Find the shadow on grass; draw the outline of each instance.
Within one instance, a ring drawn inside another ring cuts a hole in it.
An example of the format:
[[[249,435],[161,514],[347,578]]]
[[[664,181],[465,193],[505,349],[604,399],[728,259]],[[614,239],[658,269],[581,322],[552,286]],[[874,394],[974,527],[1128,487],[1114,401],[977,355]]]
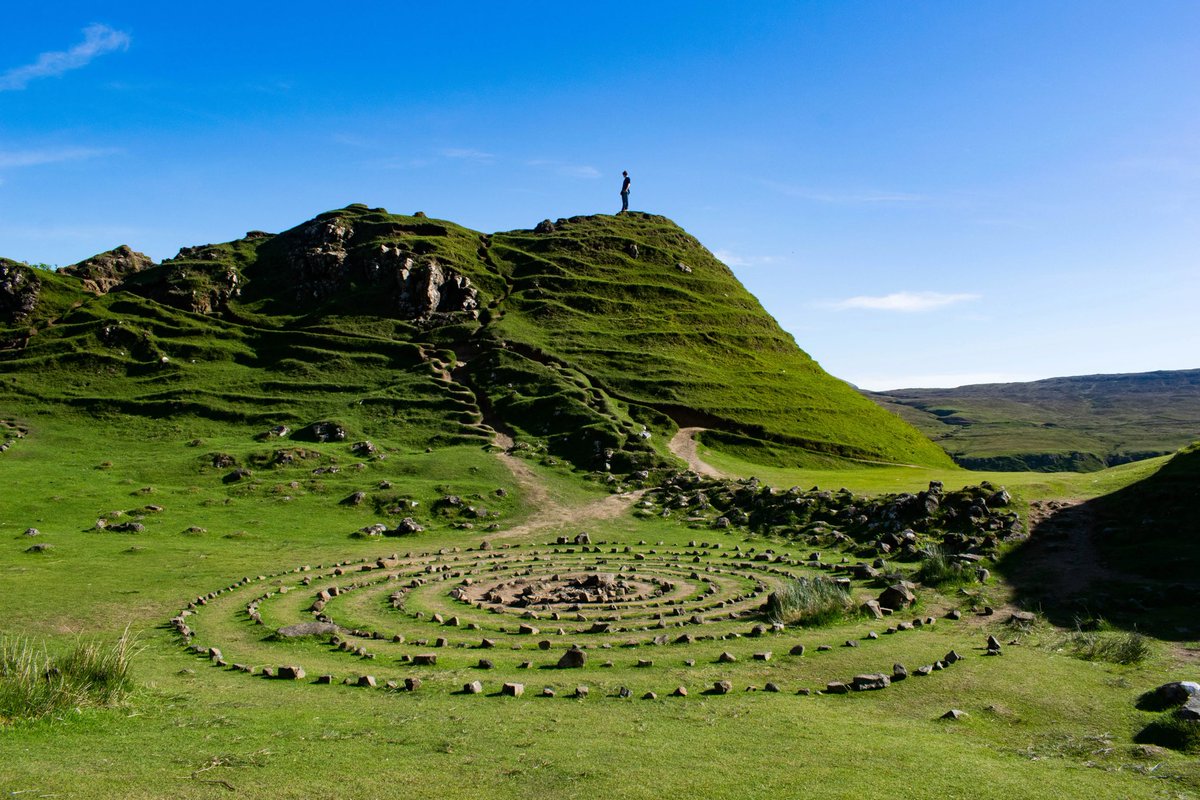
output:
[[[1155,474],[1116,492],[1079,504],[1054,508],[1032,528],[1030,538],[1005,556],[1000,565],[1016,589],[1019,604],[1041,611],[1050,622],[1065,627],[1078,627],[1100,619],[1118,628],[1138,631],[1165,640],[1191,640],[1200,636],[1195,614],[1195,600],[1200,594],[1200,444],[1181,450]]]

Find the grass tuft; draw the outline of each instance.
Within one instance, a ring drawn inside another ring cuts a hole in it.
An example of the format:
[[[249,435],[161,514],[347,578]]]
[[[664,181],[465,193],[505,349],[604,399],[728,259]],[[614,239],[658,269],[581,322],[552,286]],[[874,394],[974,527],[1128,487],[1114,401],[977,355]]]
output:
[[[1142,664],[1153,654],[1153,647],[1150,639],[1136,631],[1123,631],[1109,630],[1104,624],[1093,630],[1089,630],[1079,627],[1068,637],[1068,647],[1074,656],[1083,660],[1127,665]]]
[[[26,639],[0,639],[0,723],[42,718],[73,708],[120,705],[134,688],[128,671],[135,651],[135,639],[127,629],[115,643],[107,644],[95,640],[79,641],[66,655],[54,656]]]
[[[769,595],[765,614],[774,623],[810,626],[822,626],[842,620],[856,613],[857,607],[848,591],[829,579],[817,577],[812,579],[802,578],[787,581]]]
[[[972,571],[948,557],[940,546],[931,543],[921,551],[922,561],[916,575],[917,580],[925,586],[936,587],[956,586],[975,582]]]

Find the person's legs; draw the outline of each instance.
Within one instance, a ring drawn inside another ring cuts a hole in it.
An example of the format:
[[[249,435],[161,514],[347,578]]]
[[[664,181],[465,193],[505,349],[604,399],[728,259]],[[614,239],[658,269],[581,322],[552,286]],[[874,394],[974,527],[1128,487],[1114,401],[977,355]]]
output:
[[[628,202],[629,192],[621,192],[622,206],[622,211],[628,211]]]

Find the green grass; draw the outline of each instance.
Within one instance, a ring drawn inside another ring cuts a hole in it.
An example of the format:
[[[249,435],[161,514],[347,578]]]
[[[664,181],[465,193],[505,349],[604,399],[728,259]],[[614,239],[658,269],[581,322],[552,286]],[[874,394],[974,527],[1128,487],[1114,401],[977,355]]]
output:
[[[112,639],[129,624],[146,648],[131,664],[138,691],[120,710],[90,709],[0,729],[0,789],[89,797],[209,797],[227,782],[246,797],[295,797],[317,793],[360,796],[435,790],[444,797],[541,795],[646,797],[699,790],[711,797],[764,797],[799,793],[820,798],[880,795],[902,774],[923,793],[979,797],[1052,797],[1084,791],[1097,797],[1156,797],[1164,784],[1140,775],[1132,737],[1155,718],[1133,707],[1136,695],[1178,673],[1164,656],[1130,667],[1058,656],[1048,647],[1007,647],[1003,658],[977,658],[986,633],[1012,637],[998,627],[948,624],[868,641],[867,633],[884,625],[856,619],[772,637],[696,643],[671,652],[614,648],[615,669],[591,665],[579,674],[518,670],[515,662],[538,655],[496,650],[497,671],[483,675],[469,666],[479,655],[469,650],[413,695],[269,681],[222,669],[184,650],[163,623],[191,598],[247,576],[393,551],[475,547],[485,534],[457,529],[430,511],[426,533],[402,540],[360,541],[348,535],[377,516],[372,509],[337,504],[350,490],[386,479],[428,509],[442,494],[487,495],[503,485],[513,494],[500,533],[536,512],[495,455],[468,446],[425,452],[388,446],[388,459],[314,480],[307,468],[273,468],[251,487],[229,487],[200,456],[213,450],[244,458],[266,448],[246,433],[210,431],[202,446],[188,446],[196,432],[176,423],[85,423],[84,417],[25,414],[31,432],[0,459],[5,485],[17,488],[0,513],[0,587],[7,631],[25,638],[43,631],[53,651],[65,650],[82,634]],[[313,641],[282,645],[264,640],[237,614],[241,597],[231,594],[207,606],[196,623],[202,635],[257,664],[302,662],[312,674],[355,671],[400,678],[412,672],[385,659],[360,667]],[[719,536],[672,520],[619,517],[581,522],[566,514],[557,525],[519,541],[541,544],[586,528],[596,540],[687,548],[689,540]],[[865,672],[931,663],[952,648],[968,657],[960,666],[868,696],[799,697],[790,692]],[[553,500],[579,508],[603,495],[570,471],[528,461]],[[501,680],[523,679],[532,694],[547,683],[561,690],[555,700],[457,696],[447,691],[477,676],[493,690]],[[1193,762],[1165,753],[1156,772],[1185,796],[1200,784]],[[94,530],[94,520],[115,510],[145,517],[145,534],[113,534]],[[736,531],[719,535],[724,549],[787,545]],[[24,554],[29,525],[57,546],[50,557]],[[263,609],[285,621],[305,597],[291,592]],[[724,676],[735,679],[735,695],[708,698],[699,691]],[[964,708],[971,716],[959,726],[936,721],[948,707]],[[367,601],[342,611],[367,621],[382,612]],[[345,464],[347,444],[307,446]],[[786,695],[741,690],[769,679],[787,687]],[[577,683],[589,683],[594,695],[584,702],[562,698]],[[288,502],[272,490],[293,478],[302,486]],[[959,600],[924,595],[925,613]],[[784,655],[795,640],[810,646],[803,659]],[[607,697],[623,684],[636,693],[628,702]],[[687,699],[665,698],[680,683],[693,690]],[[713,623],[715,631],[744,630],[746,623]],[[716,664],[721,649],[737,655],[737,664]],[[631,666],[648,654],[656,661],[650,670]],[[770,663],[751,660],[761,650],[776,651]],[[659,701],[635,699],[652,688]],[[208,532],[184,534],[193,523]],[[860,602],[871,589],[855,587]],[[859,648],[835,646],[853,638]]]
[[[1123,375],[1094,375],[1019,383],[966,386],[953,389],[909,389],[867,394],[882,406],[896,412],[945,448],[962,465],[975,469],[1061,471],[1095,471],[1104,467],[1173,452],[1195,439],[1200,413],[1200,370],[1182,370]]]
[[[523,232],[486,237],[436,221],[356,208],[363,254],[392,234],[436,251],[480,286],[488,307],[478,321],[430,328],[354,313],[361,285],[327,305],[278,300],[260,287],[278,280],[284,236],[215,246],[178,263],[193,272],[149,274],[141,292],[86,299],[2,360],[0,414],[8,449],[0,455],[0,625],[8,642],[36,642],[22,657],[35,687],[42,657],[60,659],[80,642],[113,642],[127,629],[143,649],[127,663],[134,691],[119,703],[80,701],[38,718],[26,708],[0,728],[0,792],[17,797],[372,797],[414,793],[447,797],[875,797],[894,793],[898,776],[920,796],[1149,798],[1200,793],[1200,768],[1193,757],[1165,750],[1148,761],[1134,739],[1161,718],[1134,705],[1141,692],[1185,674],[1187,664],[1172,645],[1155,643],[1149,658],[1129,665],[1075,658],[1047,622],[1021,633],[973,610],[1012,601],[1012,589],[997,576],[982,595],[923,587],[916,614],[938,623],[888,635],[901,618],[845,618],[753,636],[760,615],[730,618],[730,611],[753,609],[786,580],[825,575],[793,538],[713,526],[682,511],[667,518],[613,491],[594,459],[653,459],[685,413],[728,423],[720,449],[701,447],[711,464],[777,486],[845,486],[865,495],[915,490],[942,479],[948,491],[984,480],[1007,486],[1020,500],[1103,495],[1149,477],[1165,460],[1083,475],[979,474],[955,468],[876,412],[841,420],[858,406],[807,373],[806,360],[695,241],[661,218],[581,219],[542,239]],[[651,644],[652,636],[678,633],[668,604],[613,635],[576,633],[585,623],[539,618],[539,637],[515,634],[515,618],[450,601],[470,556],[486,567],[512,556],[528,570],[663,574],[688,607],[705,601],[705,586],[720,584],[724,605],[704,609],[693,643]],[[307,618],[317,588],[370,581],[362,566],[391,553],[429,562],[399,610],[388,599],[400,581],[339,593],[326,608],[353,626],[404,632],[406,642],[356,638],[378,656],[360,660],[318,639],[276,641],[276,627]],[[155,286],[210,288],[235,269],[248,287],[228,318],[198,314],[150,299]],[[966,657],[950,668],[873,693],[799,696],[857,674],[932,664],[952,649]],[[169,621],[186,608],[195,646],[220,648],[230,664],[305,666],[310,680],[290,682],[248,675],[188,649]],[[269,426],[327,419],[347,426],[347,442],[315,443],[259,438]],[[425,685],[414,693],[316,685],[311,677],[369,673],[384,681],[422,675]],[[436,634],[451,638],[434,670],[419,673],[400,656],[428,651]],[[573,640],[595,645],[581,670],[546,669]],[[406,537],[354,538],[377,521],[391,528],[410,515],[426,530]],[[479,418],[507,426],[520,445],[512,457],[498,454]],[[103,648],[77,663],[102,699],[114,670],[91,670]],[[478,670],[474,638],[497,637],[493,670]],[[434,628],[430,618],[453,609],[481,630]],[[213,456],[226,455],[253,475],[231,483]],[[856,606],[880,591],[870,580],[853,580],[849,594]],[[827,570],[857,558],[853,550],[822,547]],[[848,460],[865,454],[933,466],[882,466]],[[494,696],[502,681],[528,686],[520,700]],[[488,687],[484,697],[451,693],[477,677]],[[1005,641],[1002,657],[982,656],[989,633]],[[702,693],[721,678],[735,683],[729,696]],[[139,533],[118,533],[100,521],[144,525]],[[970,714],[958,724],[938,720],[952,706]],[[379,448],[371,457],[351,451],[365,437]],[[593,690],[587,701],[566,697],[581,682]],[[569,543],[587,531],[598,554]],[[636,262],[622,246],[631,236],[640,246]],[[559,690],[554,699],[536,697],[543,684]],[[247,612],[260,596],[261,627]]]
[[[802,578],[785,582],[770,595],[765,613],[772,622],[800,626],[824,626],[841,621],[855,614],[858,608],[849,592],[829,579],[819,577],[810,579]]]
[[[975,582],[974,567],[966,567],[948,557],[939,545],[931,544],[922,549],[920,564],[915,575],[917,580],[925,585],[941,588],[954,587]]]
[[[0,725],[37,719],[84,707],[102,707],[118,705],[125,701],[134,688],[129,669],[136,649],[134,638],[127,630],[112,644],[91,640],[79,641],[64,654],[55,656],[27,639],[0,638]]]
[[[1101,661],[1117,664],[1139,664],[1145,661],[1152,655],[1153,646],[1149,638],[1135,631],[1107,631],[1077,630],[1069,637],[1067,646],[1076,657],[1089,661]]]

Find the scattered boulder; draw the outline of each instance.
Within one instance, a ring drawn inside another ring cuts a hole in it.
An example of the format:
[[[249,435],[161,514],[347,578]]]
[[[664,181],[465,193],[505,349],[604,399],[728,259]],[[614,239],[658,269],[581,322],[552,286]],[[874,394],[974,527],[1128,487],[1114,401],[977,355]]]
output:
[[[347,436],[346,429],[338,423],[329,421],[320,421],[311,423],[293,434],[292,439],[296,440],[323,443],[344,441]]]
[[[881,690],[890,686],[891,680],[887,675],[880,673],[868,674],[858,675],[853,678],[851,684],[851,688],[855,691],[864,691]]]
[[[877,602],[881,607],[896,610],[910,607],[916,603],[916,597],[912,590],[903,583],[897,583],[885,589],[880,595]]]
[[[1184,705],[1193,700],[1200,699],[1200,683],[1191,681],[1176,681],[1163,684],[1139,697],[1137,705],[1141,710],[1160,711]]]
[[[501,690],[501,695],[516,697],[521,697],[524,692],[524,685],[520,683],[504,683]]]
[[[279,628],[276,632],[277,636],[284,638],[296,638],[308,636],[319,636],[337,634],[343,630],[339,626],[333,623],[318,621],[299,623]]]
[[[557,668],[562,669],[577,668],[581,668],[585,666],[587,662],[587,653],[578,647],[573,647],[564,653],[557,663]]]

